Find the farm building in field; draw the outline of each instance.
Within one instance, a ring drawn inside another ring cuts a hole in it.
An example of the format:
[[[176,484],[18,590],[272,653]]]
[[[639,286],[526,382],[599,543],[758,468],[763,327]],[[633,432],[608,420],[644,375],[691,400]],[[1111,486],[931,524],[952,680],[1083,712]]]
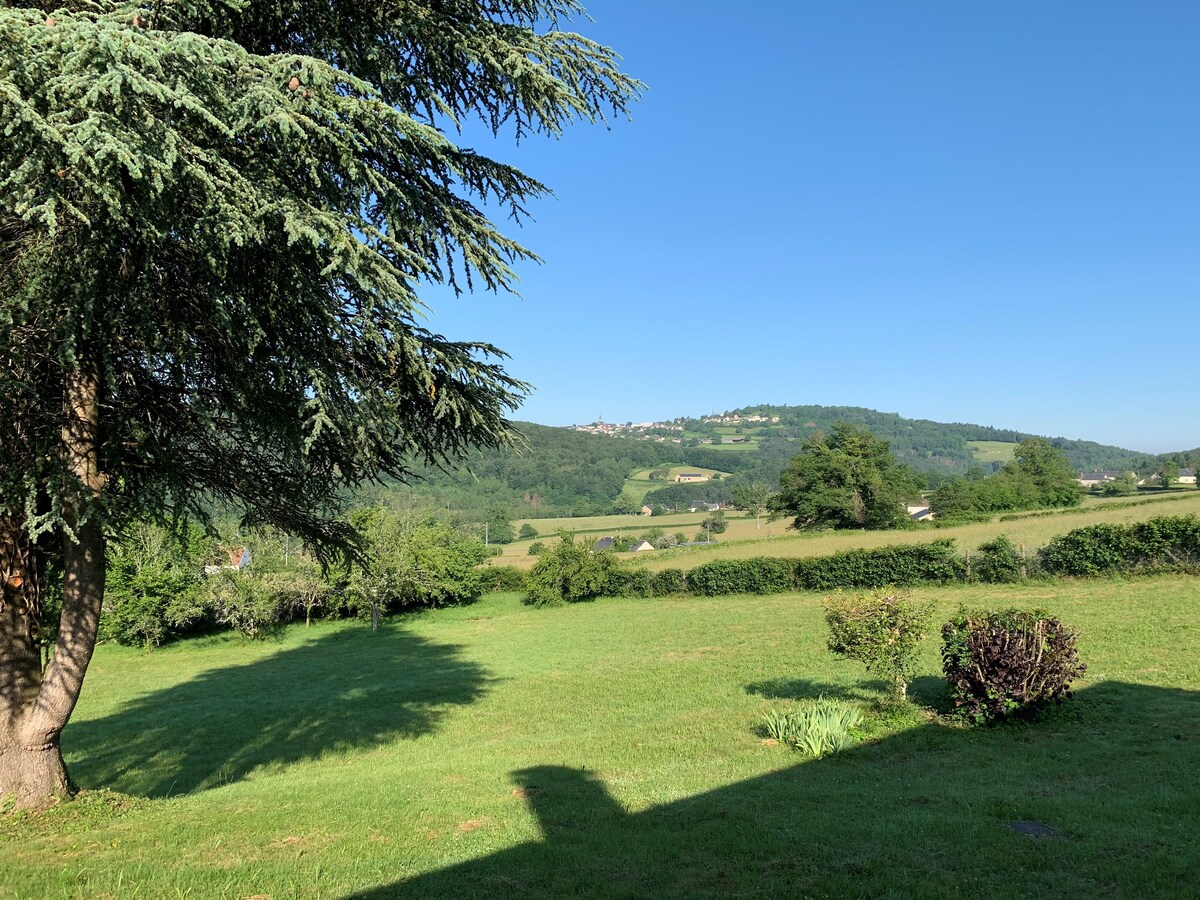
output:
[[[643,505],[640,511],[640,515],[645,516],[651,516],[653,512],[652,508],[648,505]]]
[[[612,536],[605,536],[598,540],[593,547],[593,552],[599,552],[613,549],[614,539]]]
[[[689,507],[689,512],[693,513],[699,510],[713,512],[721,509],[721,504],[717,503],[710,503],[702,501],[695,501]]]
[[[701,473],[691,473],[685,472],[675,476],[674,481],[677,483],[692,483],[710,480],[710,475]]]
[[[1131,476],[1136,477],[1135,473],[1116,471],[1097,471],[1089,473],[1080,473],[1076,480],[1079,485],[1086,488],[1090,488],[1097,485],[1117,480],[1124,477]],[[1140,484],[1145,480],[1136,482]]]
[[[1197,484],[1197,479],[1196,472],[1190,468],[1180,468],[1178,476],[1178,484],[1189,484],[1193,485]]]
[[[906,504],[906,512],[912,520],[920,522],[933,521],[934,515],[928,502],[920,502]]]
[[[656,549],[651,544],[646,541],[642,540],[634,543],[630,546],[629,552],[639,552]]]

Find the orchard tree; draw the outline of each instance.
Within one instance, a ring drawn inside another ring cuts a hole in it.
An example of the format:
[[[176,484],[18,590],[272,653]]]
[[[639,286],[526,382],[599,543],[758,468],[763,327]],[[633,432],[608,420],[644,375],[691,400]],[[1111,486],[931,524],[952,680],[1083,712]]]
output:
[[[324,554],[353,551],[352,534],[335,514],[347,488],[385,475],[404,479],[417,464],[444,464],[472,447],[509,444],[511,413],[527,389],[503,370],[503,354],[487,343],[451,341],[422,327],[421,285],[510,290],[514,263],[536,257],[493,225],[486,210],[519,220],[546,188],[514,167],[454,143],[456,128],[473,116],[494,134],[557,136],[571,122],[623,114],[641,86],[619,71],[614,52],[564,28],[582,10],[576,0],[413,0],[389,5],[352,0],[319,7],[293,0],[188,0],[142,5],[107,0],[18,0],[0,10],[0,502],[0,798],[32,807],[72,791],[58,746],[92,655],[105,587],[106,543],[130,521],[201,519],[217,504],[243,510],[245,524],[284,528]],[[52,585],[61,585],[61,604],[49,602]],[[53,642],[46,667],[38,650]]]
[[[924,480],[909,468],[899,463],[891,453],[888,444],[861,427],[839,422],[834,424],[829,437],[816,433],[804,442],[801,454],[792,459],[782,475],[780,492],[770,501],[773,515],[789,515],[793,517],[792,527],[801,530],[828,528],[855,528],[878,529],[895,527],[906,519],[904,502],[918,496]]]
[[[756,530],[761,527],[761,516],[768,510],[774,492],[770,485],[759,482],[752,482],[747,484],[741,484],[734,488],[732,494],[735,504],[739,507],[754,515],[756,523]]]

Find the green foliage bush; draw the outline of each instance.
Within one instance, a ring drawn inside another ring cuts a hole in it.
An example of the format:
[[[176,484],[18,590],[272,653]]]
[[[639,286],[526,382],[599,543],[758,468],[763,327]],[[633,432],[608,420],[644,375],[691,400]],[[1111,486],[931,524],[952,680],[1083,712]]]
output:
[[[525,523],[520,528],[518,534],[518,538],[522,540],[535,538],[539,535],[536,529],[531,523]]]
[[[904,698],[914,672],[919,644],[923,638],[933,611],[933,603],[915,603],[907,592],[887,591],[856,595],[835,595],[826,599],[825,618],[830,630],[828,648],[836,654],[863,663],[869,672],[888,679],[895,695]]]
[[[615,566],[609,572],[607,584],[604,591],[605,595],[620,597],[635,597],[644,598],[652,595],[652,581],[650,573],[643,569],[626,569]]]
[[[862,722],[862,714],[858,708],[849,704],[823,697],[816,700],[803,703],[796,709],[781,711],[772,710],[764,716],[764,729],[769,736],[809,756],[817,758],[846,749],[854,742],[853,730]]]
[[[907,585],[925,582],[944,583],[965,580],[965,561],[955,553],[955,542],[951,539],[942,539],[930,543],[844,551],[830,556],[801,559],[796,563],[795,581],[799,588],[809,590],[827,590],[847,588],[878,588],[890,585]]]
[[[943,627],[943,667],[958,714],[968,721],[979,723],[993,722],[1013,715],[1028,714],[1071,697],[1070,682],[1084,674],[1087,667],[1078,660],[1077,632],[1044,612],[1008,609],[1001,611],[968,613],[962,610]]]
[[[559,544],[539,557],[538,561],[525,577],[525,587],[529,603],[537,607],[554,606],[591,599],[603,594],[608,584],[609,574],[616,566],[611,552],[595,553],[583,546],[575,543],[571,536],[564,535]]]
[[[1010,583],[1019,581],[1022,576],[1022,560],[1018,549],[1006,535],[999,535],[996,539],[979,546],[977,555],[972,559],[971,575],[975,580],[986,583]]]
[[[291,612],[286,597],[273,590],[262,580],[242,571],[224,571],[207,579],[208,600],[218,622],[240,632],[247,638],[262,639],[274,634],[287,620]]]
[[[687,589],[687,581],[685,572],[680,569],[671,568],[652,573],[651,578],[652,595],[657,596],[665,596],[683,594]]]
[[[192,630],[209,618],[202,571],[212,543],[200,528],[188,527],[175,536],[161,527],[144,524],[130,529],[109,545],[106,597],[99,627],[99,639],[150,648]]]
[[[1189,568],[1200,564],[1200,518],[1194,515],[1171,517],[1158,517],[1128,525],[1102,524],[1076,529],[1052,539],[1039,553],[1040,564],[1049,573],[1062,576],[1081,576],[1129,572],[1146,568]]]
[[[527,555],[537,556],[544,552],[546,548],[545,542],[539,541],[535,541],[528,547]]]
[[[691,570],[686,577],[690,593],[704,596],[713,596],[727,594],[766,594],[783,593],[794,589],[794,562],[786,559],[760,557],[743,560],[720,560],[706,563]]]
[[[513,565],[485,566],[480,572],[483,590],[490,592],[512,592],[524,590],[526,572]]]

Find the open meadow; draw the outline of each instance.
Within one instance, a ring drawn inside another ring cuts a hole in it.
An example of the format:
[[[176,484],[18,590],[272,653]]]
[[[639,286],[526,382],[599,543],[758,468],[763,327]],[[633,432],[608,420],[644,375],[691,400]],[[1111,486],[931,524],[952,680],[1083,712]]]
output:
[[[600,601],[544,611],[527,607],[513,594],[490,595],[474,605],[391,621],[377,634],[356,621],[291,627],[276,641],[248,642],[229,636],[183,642],[151,653],[102,645],[63,745],[82,800],[37,816],[0,818],[0,897],[224,897],[235,898],[668,896],[1077,897],[1192,896],[1200,878],[1200,781],[1200,605],[1194,576],[922,589],[942,622],[959,606],[1043,606],[1083,630],[1081,654],[1089,669],[1073,701],[1033,723],[969,730],[946,719],[936,639],[925,641],[911,706],[887,703],[883,685],[826,651],[820,595]],[[815,761],[761,740],[762,713],[818,694],[854,701],[866,712],[863,740],[847,752]],[[1032,839],[1008,827],[1027,820],[1045,824],[1055,836]],[[105,786],[125,796],[90,793]]]
[[[923,543],[940,539],[954,539],[962,550],[972,550],[1003,533],[1031,553],[1055,536],[1076,528],[1103,523],[1127,523],[1165,515],[1200,514],[1200,491],[1190,490],[1129,497],[1104,498],[1087,497],[1082,507],[1045,514],[1014,514],[1020,517],[1004,522],[999,515],[986,522],[942,528],[921,526],[908,530],[878,531],[837,531],[798,533],[788,528],[789,520],[759,520],[738,511],[727,511],[728,530],[717,537],[717,545],[618,555],[652,571],[668,568],[690,568],[715,559],[739,559],[758,556],[800,557],[819,556],[861,547],[870,548],[889,545]],[[591,541],[605,535],[638,536],[655,527],[669,533],[682,532],[692,541],[707,513],[699,512],[650,517],[612,515],[601,517],[528,520],[539,532],[539,541],[554,541],[557,528]],[[537,559],[527,554],[532,539],[504,545],[494,563],[529,568]]]

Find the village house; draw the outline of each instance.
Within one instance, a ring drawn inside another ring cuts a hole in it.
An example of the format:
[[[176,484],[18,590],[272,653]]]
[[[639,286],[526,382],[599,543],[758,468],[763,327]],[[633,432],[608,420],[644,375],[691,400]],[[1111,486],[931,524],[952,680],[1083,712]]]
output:
[[[228,563],[219,565],[208,565],[203,567],[203,572],[206,576],[218,574],[223,571],[239,571],[248,568],[253,560],[248,547],[225,548]]]
[[[709,474],[684,472],[675,476],[674,481],[677,483],[688,483],[703,482],[711,479]]]
[[[1117,480],[1124,477],[1131,477],[1136,479],[1136,473],[1131,472],[1111,471],[1098,471],[1089,473],[1080,473],[1076,479],[1077,483],[1082,487],[1089,488],[1105,483]],[[1145,483],[1144,479],[1136,482],[1139,484]]]

